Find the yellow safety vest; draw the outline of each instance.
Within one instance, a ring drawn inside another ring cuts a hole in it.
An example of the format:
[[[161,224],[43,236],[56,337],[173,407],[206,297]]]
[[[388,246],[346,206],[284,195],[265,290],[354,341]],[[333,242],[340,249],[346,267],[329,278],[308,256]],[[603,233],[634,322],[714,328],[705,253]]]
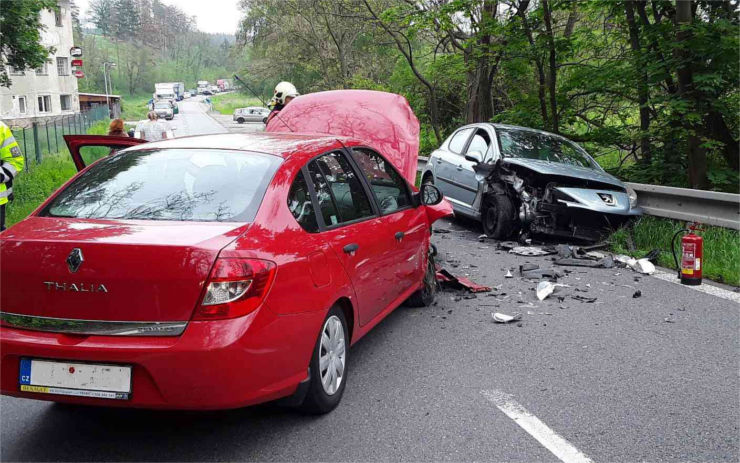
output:
[[[7,204],[12,193],[12,181],[24,167],[24,159],[19,146],[14,137],[12,132],[4,122],[0,121],[0,205]]]

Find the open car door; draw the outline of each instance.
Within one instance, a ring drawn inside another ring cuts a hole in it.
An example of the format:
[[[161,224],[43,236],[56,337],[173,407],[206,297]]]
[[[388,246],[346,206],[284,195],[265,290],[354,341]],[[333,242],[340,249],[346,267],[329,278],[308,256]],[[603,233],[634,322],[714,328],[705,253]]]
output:
[[[64,135],[63,137],[68,147],[74,163],[78,171],[82,170],[90,163],[102,157],[109,155],[116,150],[120,150],[143,143],[147,143],[147,141],[141,139],[126,137],[99,135]],[[90,156],[83,156],[83,147],[101,147]]]

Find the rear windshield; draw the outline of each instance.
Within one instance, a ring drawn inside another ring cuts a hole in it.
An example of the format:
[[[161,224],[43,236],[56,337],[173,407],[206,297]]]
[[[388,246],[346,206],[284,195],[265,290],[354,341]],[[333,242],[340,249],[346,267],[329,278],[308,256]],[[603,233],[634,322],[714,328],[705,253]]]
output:
[[[155,103],[155,108],[160,109],[167,109],[171,108],[171,105],[168,103],[157,103],[156,105]]]
[[[266,189],[281,161],[277,156],[224,150],[186,149],[161,149],[124,151],[100,160],[63,190],[42,212],[42,216],[58,217],[187,221],[249,222],[253,220]]]
[[[599,168],[581,147],[563,138],[549,134],[526,130],[496,128],[501,152],[504,157],[533,159],[591,168]]]

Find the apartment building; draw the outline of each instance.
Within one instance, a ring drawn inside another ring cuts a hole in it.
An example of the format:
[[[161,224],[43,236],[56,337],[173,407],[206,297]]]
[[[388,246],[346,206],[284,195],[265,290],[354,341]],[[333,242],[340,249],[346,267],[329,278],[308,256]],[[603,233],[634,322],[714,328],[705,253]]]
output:
[[[8,71],[12,84],[10,88],[0,87],[0,118],[7,123],[18,126],[25,126],[36,120],[56,117],[79,112],[80,108],[77,79],[72,73],[70,50],[74,45],[71,13],[69,0],[58,0],[60,11],[45,10],[41,12],[41,22],[45,27],[41,34],[43,45],[55,47],[55,52],[50,55],[46,63],[38,69],[29,70],[13,69],[10,65]]]

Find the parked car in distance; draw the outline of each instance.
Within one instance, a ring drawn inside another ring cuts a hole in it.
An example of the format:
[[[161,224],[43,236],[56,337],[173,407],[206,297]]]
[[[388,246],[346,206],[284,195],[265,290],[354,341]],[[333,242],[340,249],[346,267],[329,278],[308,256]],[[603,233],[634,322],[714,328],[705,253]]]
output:
[[[583,148],[562,136],[530,128],[488,123],[477,123],[459,128],[432,153],[422,174],[422,182],[435,184],[452,204],[455,212],[481,221],[486,235],[496,239],[507,239],[518,234],[542,234],[591,241],[601,238],[604,233],[619,226],[642,213],[634,190],[613,176],[605,172]]]
[[[192,95],[193,94],[189,91],[185,91],[187,92],[184,92],[183,97],[186,98],[190,98]]]
[[[158,117],[168,120],[172,120],[174,117],[174,108],[175,106],[168,101],[155,101],[153,109],[156,113]]]
[[[268,108],[260,107],[247,107],[245,108],[239,108],[234,111],[233,116],[233,120],[239,123],[252,122],[265,122],[268,115],[269,115],[270,111]]]
[[[377,127],[388,123],[387,114],[367,111],[376,124],[360,119],[352,127],[360,138],[318,134],[272,133],[206,135],[140,144],[140,140],[118,138],[114,143],[132,146],[87,166],[79,151],[85,147],[110,145],[109,136],[73,135],[65,137],[79,172],[32,215],[0,234],[0,308],[1,393],[26,398],[106,406],[191,409],[233,408],[282,398],[312,413],[327,413],[339,404],[347,382],[349,348],[404,301],[413,306],[431,306],[435,295],[435,268],[430,246],[431,224],[453,210],[433,184],[417,190],[373,144],[374,139],[399,148],[401,139],[418,134],[418,123],[403,99],[406,119],[395,125],[396,130],[378,136]],[[326,119],[336,111],[329,106]]]

